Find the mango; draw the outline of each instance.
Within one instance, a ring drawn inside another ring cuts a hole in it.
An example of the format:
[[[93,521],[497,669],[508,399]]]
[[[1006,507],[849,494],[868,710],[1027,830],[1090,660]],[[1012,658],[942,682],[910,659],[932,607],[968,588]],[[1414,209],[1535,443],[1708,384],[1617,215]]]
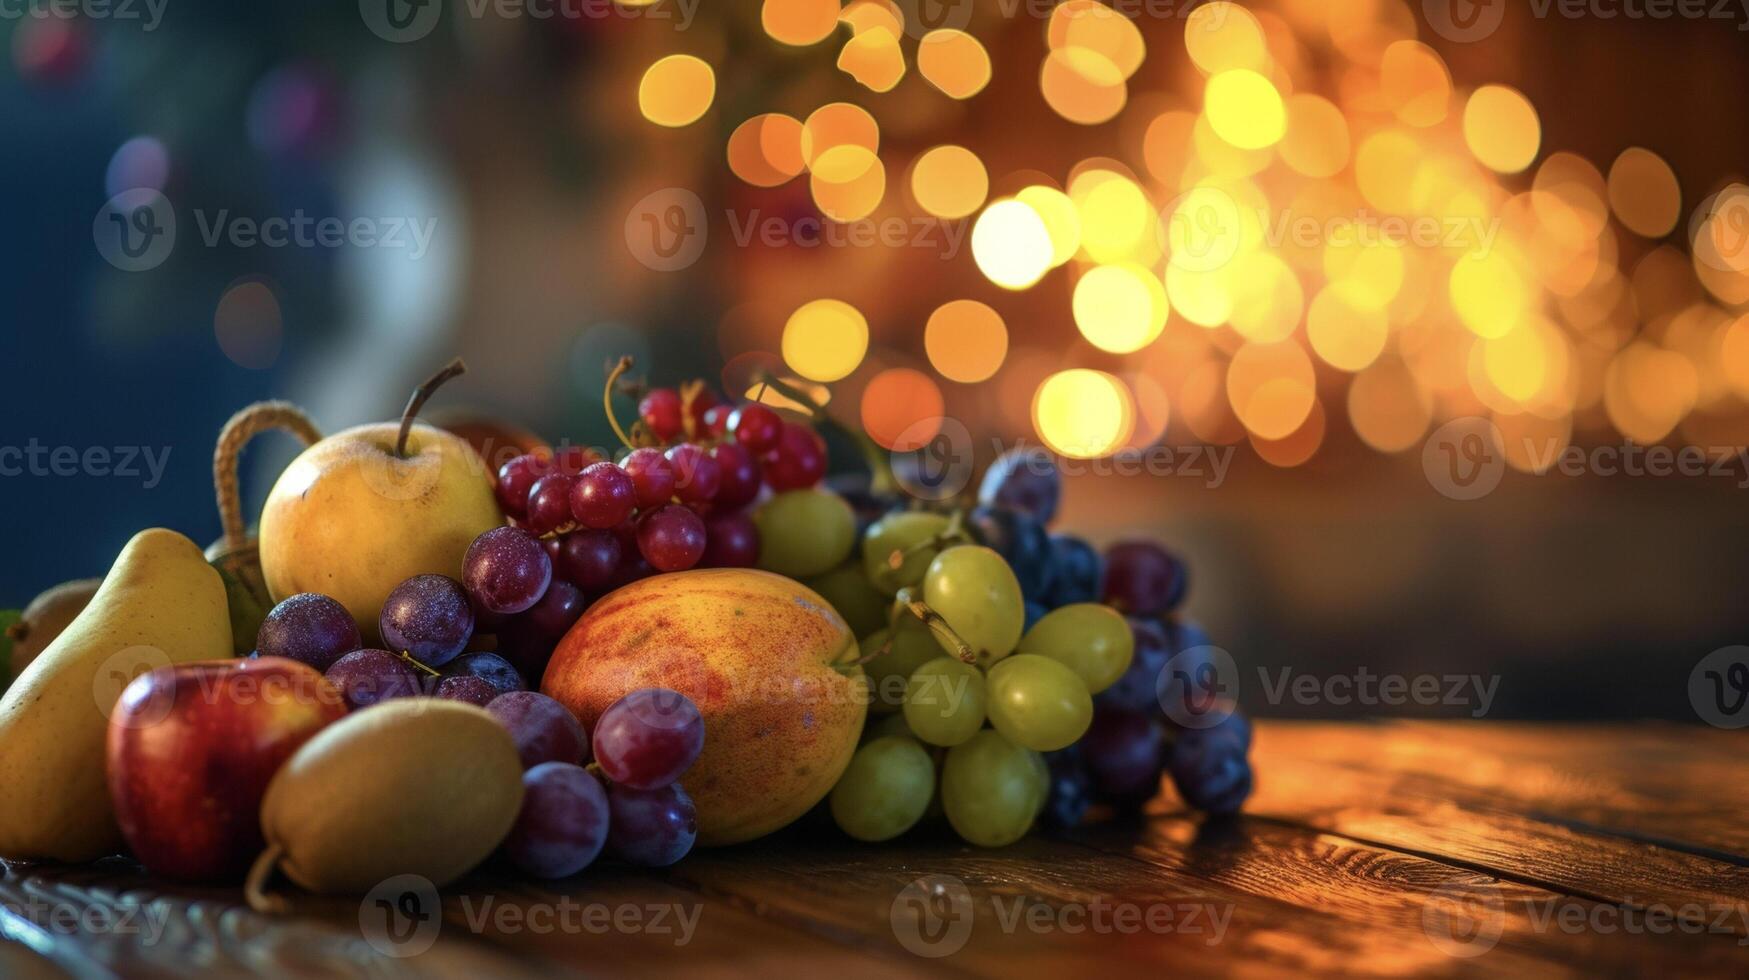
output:
[[[858,666],[856,641],[842,617],[820,596],[793,579],[753,569],[713,569],[654,576],[624,587],[598,600],[557,647],[540,689],[571,709],[592,730],[601,713],[622,695],[643,687],[665,687],[687,695],[702,712],[706,733],[702,755],[679,782],[696,803],[700,845],[715,846],[750,840],[777,830],[801,816],[825,797],[851,760],[867,713],[868,685]]]

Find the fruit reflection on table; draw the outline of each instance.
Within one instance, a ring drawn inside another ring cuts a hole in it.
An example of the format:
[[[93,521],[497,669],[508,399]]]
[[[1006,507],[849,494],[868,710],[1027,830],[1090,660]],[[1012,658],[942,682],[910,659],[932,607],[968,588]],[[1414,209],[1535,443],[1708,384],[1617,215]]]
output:
[[[258,909],[285,907],[282,878],[314,892],[362,891],[395,874],[421,874],[440,886],[489,859],[537,878],[568,878],[602,859],[660,868],[693,849],[763,837],[818,807],[855,841],[886,841],[937,818],[973,845],[1004,846],[1043,823],[1060,828],[1147,803],[1168,775],[1187,804],[1220,816],[1237,810],[1250,790],[1249,726],[1224,703],[1204,719],[1162,710],[1169,675],[1208,661],[1207,638],[1179,613],[1188,582],[1182,561],[1152,541],[1119,541],[1101,552],[1074,534],[1051,530],[1063,487],[1050,455],[1016,448],[991,464],[972,501],[924,501],[903,492],[876,452],[871,474],[826,478],[828,455],[807,395],[771,382],[783,405],[726,401],[701,384],[637,390],[639,415],[628,431],[612,415],[628,361],[607,379],[606,413],[624,446],[617,452],[528,444],[492,467],[462,438],[416,422],[418,410],[461,366],[454,364],[417,390],[400,422],[358,427],[311,443],[278,480],[261,519],[259,551],[271,608],[253,611],[180,534],[143,531],[76,615],[56,596],[23,621],[41,648],[0,707],[0,773],[16,788],[0,806],[0,855],[85,861],[125,848],[153,873],[186,880],[241,881]],[[248,658],[226,659],[241,629],[254,634]],[[118,661],[122,648],[153,653]]]

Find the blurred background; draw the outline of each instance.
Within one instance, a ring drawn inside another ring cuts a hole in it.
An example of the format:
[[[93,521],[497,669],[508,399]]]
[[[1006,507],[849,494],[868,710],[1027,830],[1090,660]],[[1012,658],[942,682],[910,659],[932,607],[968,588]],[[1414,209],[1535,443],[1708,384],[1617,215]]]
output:
[[[279,396],[306,406],[325,431],[396,416],[412,385],[456,353],[471,367],[439,400],[565,440],[603,445],[603,364],[626,353],[659,384],[697,378],[739,397],[763,367],[830,392],[829,411],[895,451],[947,447],[974,469],[1017,441],[1042,442],[1072,461],[1062,524],[1098,541],[1156,535],[1190,560],[1190,613],[1247,668],[1498,677],[1490,717],[1687,718],[1689,670],[1710,650],[1749,638],[1749,289],[1749,9],[1675,9],[1393,0],[1227,2],[682,0],[131,1],[6,6],[0,281],[9,304],[0,342],[0,501],[0,605],[15,607],[58,580],[101,573],[127,536],[153,523],[216,539],[210,447],[226,417],[252,400]],[[258,504],[295,447],[264,437],[246,461],[245,493]],[[1291,700],[1254,707],[1262,715],[1353,715]],[[1408,705],[1362,712],[1455,716],[1468,707]],[[833,445],[834,469],[860,465],[848,445]]]

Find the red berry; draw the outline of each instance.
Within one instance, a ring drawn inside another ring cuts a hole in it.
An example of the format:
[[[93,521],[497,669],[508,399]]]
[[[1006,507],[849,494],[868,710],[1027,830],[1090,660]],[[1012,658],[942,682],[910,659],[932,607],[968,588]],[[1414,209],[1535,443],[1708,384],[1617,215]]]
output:
[[[706,530],[701,518],[686,507],[670,504],[643,515],[639,520],[637,534],[638,550],[651,566],[662,572],[682,571],[694,567],[703,555],[706,544]]]
[[[826,469],[826,448],[823,439],[808,426],[795,423],[784,423],[777,447],[765,456],[765,481],[776,491],[806,488],[817,484],[824,476]]]
[[[724,437],[727,431],[731,410],[727,405],[714,405],[703,412],[700,419],[699,430],[700,437],[716,440]]]
[[[553,463],[548,457],[526,453],[507,461],[498,469],[496,493],[501,508],[507,515],[520,520],[526,515],[529,496],[534,483],[552,469]]]
[[[714,499],[720,486],[720,469],[716,461],[701,447],[695,444],[687,443],[669,448],[665,456],[675,473],[675,494],[685,503],[702,504]]]
[[[632,479],[639,508],[653,508],[669,502],[674,494],[675,476],[673,468],[660,450],[646,447],[634,450],[623,459],[620,465]]]
[[[529,530],[541,536],[573,521],[570,498],[575,477],[561,473],[551,472],[536,481],[529,493],[526,520]]]
[[[652,434],[662,442],[668,442],[679,436],[683,429],[682,400],[674,389],[660,388],[650,391],[640,402],[638,408],[641,419]]]
[[[757,561],[759,549],[758,531],[751,518],[744,513],[723,513],[709,518],[705,524],[707,543],[700,566],[713,568],[752,567]]]
[[[590,528],[603,529],[614,527],[630,517],[636,505],[636,493],[632,478],[620,467],[608,462],[596,462],[577,475],[571,489],[570,504],[572,514],[578,522]]]
[[[736,511],[752,502],[758,495],[762,481],[761,469],[753,454],[745,447],[730,442],[714,446],[710,453],[720,472],[718,491],[713,500],[714,507],[722,511]]]
[[[762,453],[776,447],[784,425],[776,412],[759,403],[748,403],[735,410],[729,420],[729,428],[734,434],[736,442],[747,447],[755,453]]]
[[[707,416],[710,411],[720,405],[721,401],[715,393],[708,388],[701,386],[687,405],[695,433],[703,434],[708,424]]]
[[[622,557],[622,547],[620,537],[613,530],[579,530],[550,541],[558,543],[558,548],[548,548],[554,564],[556,575],[572,582],[586,592],[599,592],[611,584]]]

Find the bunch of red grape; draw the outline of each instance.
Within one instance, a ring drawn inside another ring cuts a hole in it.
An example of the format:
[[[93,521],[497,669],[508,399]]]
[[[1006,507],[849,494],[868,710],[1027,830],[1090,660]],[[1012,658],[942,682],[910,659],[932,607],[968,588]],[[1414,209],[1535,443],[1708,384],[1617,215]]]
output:
[[[555,452],[519,455],[498,470],[496,496],[513,525],[481,534],[467,552],[463,581],[485,632],[497,635],[500,651],[534,681],[556,645],[593,598],[650,575],[702,567],[752,567],[759,557],[760,535],[747,509],[764,493],[812,487],[825,476],[825,441],[807,424],[787,420],[759,401],[732,407],[701,386],[684,399],[672,388],[650,390],[638,404],[643,433],[659,444],[629,449],[615,462],[586,447],[566,446]]]

